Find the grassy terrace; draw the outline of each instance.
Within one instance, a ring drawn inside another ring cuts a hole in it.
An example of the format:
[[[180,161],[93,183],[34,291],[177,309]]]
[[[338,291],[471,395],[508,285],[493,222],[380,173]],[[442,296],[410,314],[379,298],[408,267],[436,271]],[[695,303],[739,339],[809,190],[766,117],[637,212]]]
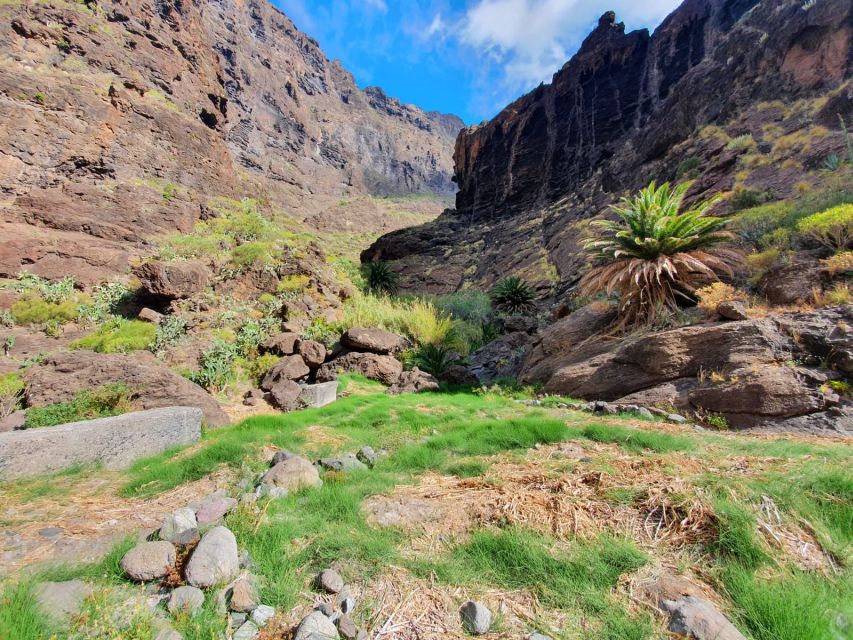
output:
[[[421,620],[426,637],[457,637],[441,625],[454,615],[463,596],[483,599],[499,613],[494,637],[521,637],[522,631],[562,629],[560,638],[665,638],[664,624],[642,596],[643,585],[663,570],[684,576],[718,594],[722,608],[748,637],[758,640],[837,639],[853,634],[853,572],[850,563],[853,534],[853,446],[840,441],[708,433],[625,417],[601,419],[551,406],[527,407],[509,394],[452,393],[390,398],[375,384],[350,379],[348,397],[327,408],[281,416],[252,418],[232,428],[207,434],[200,444],[142,461],[120,477],[98,470],[78,470],[59,479],[38,480],[0,487],[0,498],[8,505],[64,499],[99,474],[110,478],[109,499],[146,503],[216,473],[233,486],[265,469],[272,447],[285,447],[311,458],[370,445],[389,452],[372,471],[326,475],[324,487],[235,512],[227,522],[248,552],[262,581],[262,600],[280,610],[278,628],[264,637],[277,638],[312,604],[309,583],[316,570],[335,563],[361,593],[356,613],[374,632],[402,619]],[[5,584],[0,601],[0,638],[22,640],[56,638],[151,638],[152,622],[145,610],[135,611],[121,626],[109,615],[115,600],[140,591],[124,581],[117,566],[127,543],[95,566],[39,568]],[[85,577],[100,587],[84,614],[70,630],[51,629],[34,609],[31,593],[35,579]],[[224,638],[225,618],[209,605],[202,614],[176,624],[187,640]],[[416,515],[382,527],[376,522],[389,506],[414,505]],[[390,589],[399,596],[393,603],[383,597]]]

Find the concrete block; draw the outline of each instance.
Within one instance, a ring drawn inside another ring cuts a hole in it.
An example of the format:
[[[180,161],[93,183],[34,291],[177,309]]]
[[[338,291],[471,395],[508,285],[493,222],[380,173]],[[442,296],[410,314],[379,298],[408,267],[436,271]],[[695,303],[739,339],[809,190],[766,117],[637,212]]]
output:
[[[76,465],[102,464],[109,469],[125,468],[139,458],[157,454],[171,448],[190,444],[200,438],[203,413],[198,407],[174,407],[127,414],[120,416],[43,428],[30,429],[0,434],[0,480],[9,480],[58,472]]]
[[[303,390],[299,397],[299,402],[305,406],[311,408],[319,408],[335,402],[337,398],[338,380],[329,382],[311,385],[304,385]]]

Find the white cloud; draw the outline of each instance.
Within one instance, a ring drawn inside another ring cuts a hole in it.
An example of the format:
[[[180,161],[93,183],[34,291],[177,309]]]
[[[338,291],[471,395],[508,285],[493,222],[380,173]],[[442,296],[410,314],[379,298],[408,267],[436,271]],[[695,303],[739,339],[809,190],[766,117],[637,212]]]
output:
[[[479,95],[480,107],[486,111],[501,103],[505,104],[513,97],[547,80],[570,58],[601,15],[611,9],[616,11],[618,19],[625,22],[628,29],[654,27],[679,4],[680,0],[562,0],[477,0],[453,22],[447,22],[438,14],[430,30],[432,37],[451,37],[480,56],[479,62],[487,67],[481,75],[489,86],[486,90],[489,96]]]
[[[383,13],[388,13],[388,7],[385,0],[364,0],[365,4]]]

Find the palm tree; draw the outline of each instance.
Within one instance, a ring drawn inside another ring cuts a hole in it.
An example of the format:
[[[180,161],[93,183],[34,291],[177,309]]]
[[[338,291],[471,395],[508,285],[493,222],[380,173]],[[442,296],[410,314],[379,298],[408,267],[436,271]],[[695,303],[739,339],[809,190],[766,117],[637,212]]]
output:
[[[529,284],[518,276],[508,276],[497,283],[491,291],[490,296],[493,307],[501,311],[513,314],[530,311],[534,305],[535,292]]]
[[[582,279],[579,286],[582,295],[619,294],[619,316],[617,331],[662,322],[678,309],[678,300],[691,300],[695,289],[711,280],[718,280],[720,274],[733,275],[733,266],[740,261],[740,254],[733,250],[715,246],[733,237],[724,228],[729,221],[708,215],[709,210],[720,200],[715,199],[699,204],[686,211],[681,211],[689,183],[672,188],[667,182],[659,187],[654,182],[633,198],[625,198],[612,208],[619,220],[601,220],[593,222],[600,232],[598,237],[587,241],[584,248],[593,255],[596,265]]]
[[[387,262],[377,261],[379,262],[370,262],[363,265],[363,272],[366,282],[369,291],[379,294],[395,295],[399,290],[400,286],[400,276],[390,266]]]

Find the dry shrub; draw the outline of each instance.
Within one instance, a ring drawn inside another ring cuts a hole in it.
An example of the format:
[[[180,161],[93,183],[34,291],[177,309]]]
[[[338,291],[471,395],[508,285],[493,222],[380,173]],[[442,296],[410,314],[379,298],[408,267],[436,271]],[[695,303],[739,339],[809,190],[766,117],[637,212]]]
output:
[[[831,289],[826,291],[822,291],[818,288],[813,289],[814,302],[816,306],[820,307],[844,305],[849,304],[853,299],[853,295],[848,284],[844,283],[838,283]]]
[[[746,294],[740,291],[728,284],[721,282],[715,282],[710,285],[697,290],[696,294],[699,299],[698,306],[709,314],[714,314],[719,304],[726,301],[736,300],[745,301],[747,298]]]
[[[846,251],[837,254],[829,258],[822,261],[822,263],[826,272],[833,276],[844,273],[853,272],[853,251]]]

